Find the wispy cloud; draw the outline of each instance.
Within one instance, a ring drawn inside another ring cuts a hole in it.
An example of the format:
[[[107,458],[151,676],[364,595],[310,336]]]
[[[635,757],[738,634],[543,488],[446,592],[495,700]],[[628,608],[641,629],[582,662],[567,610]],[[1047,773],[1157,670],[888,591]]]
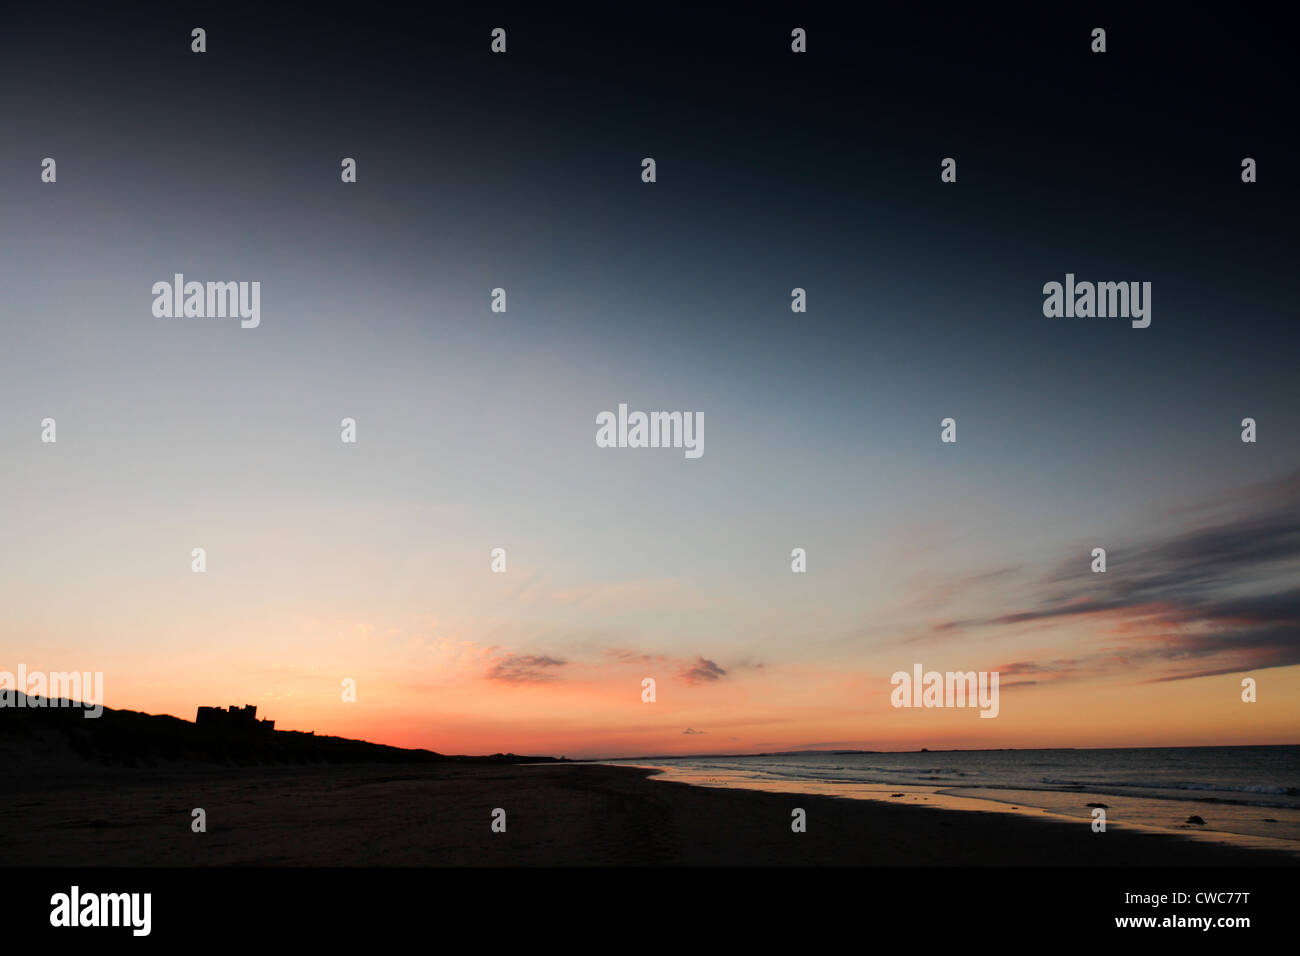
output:
[[[726,675],[726,670],[712,661],[700,656],[695,662],[683,668],[680,674],[682,679],[691,684],[716,681]]]
[[[1069,660],[1011,662],[1001,670],[1039,680],[1070,679],[1135,666],[1160,668],[1150,681],[1168,681],[1300,664],[1300,588],[1295,585],[1300,567],[1300,475],[1300,471],[1279,481],[1243,490],[1232,497],[1236,513],[1200,520],[1195,527],[1161,540],[1116,547],[1108,553],[1108,572],[1092,574],[1086,562],[1076,556],[1039,582],[1040,600],[1028,607],[996,617],[945,621],[937,629],[957,631],[1063,620],[1093,620],[1106,628],[1114,646]]]
[[[557,679],[553,669],[567,665],[568,661],[544,655],[515,655],[511,654],[493,663],[486,675],[487,679],[508,683],[534,683],[551,681]]]

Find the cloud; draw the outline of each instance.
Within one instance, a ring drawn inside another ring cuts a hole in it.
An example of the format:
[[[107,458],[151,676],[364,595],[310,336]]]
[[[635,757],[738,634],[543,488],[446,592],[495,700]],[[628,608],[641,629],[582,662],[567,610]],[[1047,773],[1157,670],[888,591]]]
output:
[[[606,656],[621,665],[634,664],[638,666],[649,666],[665,664],[675,667],[680,678],[691,684],[713,682],[729,674],[734,675],[738,672],[764,670],[764,662],[746,659],[731,663],[725,669],[712,660],[699,656],[692,659],[671,658],[662,654],[645,653],[629,649],[606,649]]]
[[[683,667],[679,676],[688,683],[692,684],[715,681],[726,675],[726,671],[715,663],[700,656],[694,663]]]
[[[555,680],[557,676],[551,669],[565,666],[568,661],[544,655],[515,655],[511,654],[495,662],[486,674],[487,679],[509,683],[535,683]]]
[[[707,732],[695,730],[695,729],[689,727],[683,731],[683,734],[690,735],[699,735],[704,734]]]
[[[1019,661],[1006,665],[1000,672],[1062,680],[1143,666],[1163,671],[1148,681],[1172,681],[1300,664],[1300,538],[1300,471],[1278,481],[1245,489],[1227,498],[1236,503],[1236,512],[1199,520],[1196,526],[1159,541],[1148,541],[1109,549],[1106,574],[1092,574],[1085,559],[1073,556],[1039,583],[1040,599],[1028,607],[991,618],[946,621],[937,630],[959,631],[1063,620],[1093,620],[1106,626],[1118,644],[1074,660]]]
[[[619,663],[630,663],[647,664],[662,663],[667,659],[664,655],[645,653],[629,649],[606,649],[604,653]]]

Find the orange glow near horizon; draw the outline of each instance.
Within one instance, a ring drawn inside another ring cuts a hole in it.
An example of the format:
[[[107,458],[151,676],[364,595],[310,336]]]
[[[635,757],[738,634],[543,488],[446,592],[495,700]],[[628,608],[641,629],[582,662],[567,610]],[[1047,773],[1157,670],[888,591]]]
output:
[[[425,686],[375,670],[356,669],[357,702],[344,704],[333,676],[325,677],[321,668],[268,680],[265,694],[253,697],[230,693],[245,682],[232,668],[227,676],[211,661],[199,679],[171,685],[112,670],[105,672],[105,706],[193,719],[197,705],[258,704],[260,716],[275,720],[278,729],[305,731],[454,754],[512,753],[575,757],[622,757],[815,749],[911,750],[1076,748],[1296,744],[1295,700],[1300,700],[1300,667],[1270,669],[1253,675],[1266,688],[1254,704],[1240,701],[1240,675],[1221,675],[1174,682],[1128,680],[1062,682],[1002,687],[997,718],[980,718],[978,708],[895,708],[890,705],[890,674],[767,668],[734,680],[690,683],[679,678],[670,664],[658,671],[656,702],[641,702],[641,677],[656,674],[655,666],[617,664],[561,680],[509,683],[476,674]],[[480,650],[469,647],[462,655],[473,662],[485,659]]]

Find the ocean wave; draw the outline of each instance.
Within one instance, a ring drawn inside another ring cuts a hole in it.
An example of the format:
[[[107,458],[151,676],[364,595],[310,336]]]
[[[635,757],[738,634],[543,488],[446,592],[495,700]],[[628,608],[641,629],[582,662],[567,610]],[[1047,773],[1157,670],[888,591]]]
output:
[[[1268,785],[1240,785],[1224,782],[1150,781],[1117,781],[1107,780],[1077,781],[1043,777],[1041,783],[1052,786],[1067,786],[1097,789],[1110,787],[1129,788],[1235,792],[1293,796],[1300,796],[1300,787],[1292,787]]]

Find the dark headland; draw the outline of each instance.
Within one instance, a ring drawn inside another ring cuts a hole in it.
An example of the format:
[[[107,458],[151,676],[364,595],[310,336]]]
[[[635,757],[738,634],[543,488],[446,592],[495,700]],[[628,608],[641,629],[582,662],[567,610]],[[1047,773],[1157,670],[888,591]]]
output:
[[[88,718],[83,708],[68,701],[52,701],[53,706],[39,706],[40,698],[29,698],[19,692],[19,706],[0,708],[0,763],[19,768],[95,765],[110,767],[174,767],[178,765],[253,766],[360,763],[438,763],[505,764],[525,762],[559,762],[557,757],[502,754],[483,756],[447,755],[427,750],[402,748],[315,733],[273,729],[273,722],[256,720],[256,709],[198,707],[196,722],[170,716],[104,708],[101,716]]]

